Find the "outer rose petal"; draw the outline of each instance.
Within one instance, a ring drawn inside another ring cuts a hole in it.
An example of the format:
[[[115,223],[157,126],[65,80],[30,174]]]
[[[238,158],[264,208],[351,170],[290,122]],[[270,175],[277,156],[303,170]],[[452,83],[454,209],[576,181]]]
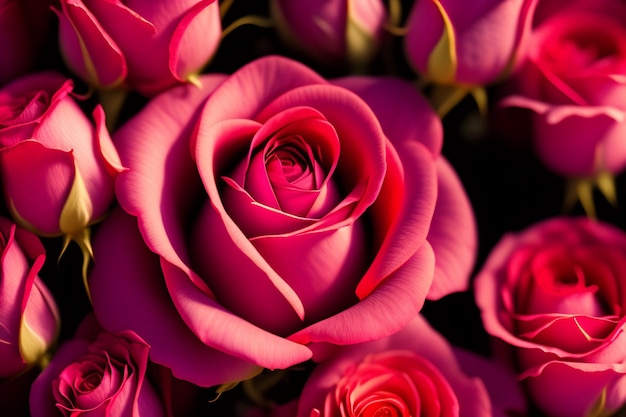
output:
[[[437,202],[427,240],[432,246],[435,253],[436,264],[435,277],[428,295],[428,299],[437,299],[453,292],[467,290],[469,283],[469,277],[477,254],[477,228],[470,201],[456,173],[447,161],[442,156],[437,162],[438,195]]]
[[[94,267],[89,278],[89,283],[95,315],[104,328],[111,332],[131,330],[137,333],[151,346],[150,359],[171,369],[175,377],[203,386],[210,386],[230,381],[245,379],[253,375],[257,367],[207,346],[192,333],[173,305],[162,277],[159,258],[147,249],[137,229],[135,219],[118,209],[105,220],[94,239]],[[125,265],[121,269],[109,270],[111,265]]]
[[[139,217],[139,225],[147,245],[154,251],[179,268],[186,268],[190,261],[186,252],[186,237],[180,227],[185,220],[197,193],[202,188],[190,154],[188,139],[191,134],[200,107],[206,98],[225,77],[219,74],[201,77],[202,89],[188,85],[173,88],[153,99],[132,122],[125,125],[115,133],[114,140],[123,166],[132,166],[133,169],[121,173],[116,182],[116,190],[119,201],[124,210]],[[196,284],[202,286],[200,280],[195,280]],[[185,184],[184,188],[178,185]],[[154,120],[162,122],[157,124]]]
[[[12,147],[0,150],[0,165],[6,198],[16,219],[23,219],[25,227],[34,229],[43,234],[56,235],[60,234],[59,223],[62,210],[74,180],[75,169],[74,164],[74,159],[71,153],[47,148],[40,143],[33,140],[28,140]]]

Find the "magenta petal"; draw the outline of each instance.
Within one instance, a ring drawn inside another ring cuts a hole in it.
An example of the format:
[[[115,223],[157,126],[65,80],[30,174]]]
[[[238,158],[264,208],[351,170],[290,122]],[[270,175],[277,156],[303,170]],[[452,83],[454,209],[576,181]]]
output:
[[[387,336],[399,330],[410,321],[419,313],[431,283],[429,277],[433,277],[434,263],[434,255],[430,246],[426,241],[415,254],[403,265],[394,272],[384,281],[370,295],[351,307],[329,318],[314,324],[290,336],[290,340],[304,344],[319,342],[326,342],[339,345],[359,343],[377,339]]]
[[[381,192],[371,209],[371,214],[376,218],[375,239],[380,241],[380,247],[373,262],[356,288],[356,294],[361,298],[367,297],[383,281],[399,267],[409,260],[423,243],[427,235],[435,206],[437,191],[435,165],[430,152],[418,142],[405,144],[398,153],[391,145],[387,149],[387,173]]]
[[[163,280],[158,257],[147,249],[137,229],[135,219],[120,210],[116,210],[105,221],[94,238],[94,267],[89,278],[89,283],[95,315],[104,328],[111,332],[132,330],[151,346],[150,359],[171,369],[175,376],[202,386],[208,386],[247,378],[256,370],[255,366],[207,346],[190,331],[174,306]],[[123,230],[124,239],[118,238]]]
[[[66,152],[47,148],[40,143],[33,140],[27,140],[15,146],[3,149],[0,153],[0,168],[3,180],[5,198],[13,215],[18,219],[22,219],[39,233],[58,236],[61,232],[59,223],[62,210],[74,180],[75,170],[74,159],[71,152]]]
[[[471,271],[475,261],[478,243],[477,234],[477,227],[469,199],[456,173],[447,161],[442,156],[437,162],[438,195],[435,210],[427,239],[432,246],[435,253],[436,264],[435,277],[428,295],[428,299],[438,299],[452,292],[467,290]]]

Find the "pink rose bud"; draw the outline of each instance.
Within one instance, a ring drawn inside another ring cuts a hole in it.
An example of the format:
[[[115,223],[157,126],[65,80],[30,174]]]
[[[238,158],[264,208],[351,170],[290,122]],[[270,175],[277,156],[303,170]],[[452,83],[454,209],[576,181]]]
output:
[[[67,65],[81,78],[96,88],[106,88],[115,87],[123,84],[145,95],[153,95],[177,83],[195,81],[196,75],[215,53],[221,37],[221,25],[218,2],[214,0],[161,0],[111,1],[89,0],[79,1],[61,0],[61,10],[55,10],[60,19],[59,32],[60,47]]]
[[[327,1],[317,0],[300,1],[284,0],[270,0],[270,7],[272,16],[277,25],[279,34],[284,41],[319,62],[334,65],[338,63],[349,64],[356,69],[364,69],[379,49],[387,14],[384,4],[381,0],[362,0],[358,1],[338,0]]]
[[[23,74],[33,70],[38,60],[49,28],[52,14],[48,8],[52,0],[0,0],[0,54],[1,58],[0,73],[0,86]]]
[[[165,415],[165,408],[157,390],[147,377],[149,346],[133,332],[124,332],[116,334],[100,331],[83,322],[74,338],[64,342],[54,356],[48,366],[33,383],[30,395],[31,412],[33,417],[76,416],[88,416],[95,415],[105,417],[131,416],[136,417],[161,417]],[[89,316],[86,323],[93,318]]]
[[[598,185],[608,198],[613,199],[612,185],[603,185],[604,176],[622,172],[626,166],[626,147],[623,139],[626,134],[626,28],[626,5],[618,0],[579,0],[553,10],[542,7],[537,8],[538,15],[528,43],[528,53],[524,62],[508,85],[513,94],[504,99],[502,105],[529,109],[533,116],[533,144],[538,156],[545,165],[558,174],[571,178],[586,178]],[[582,189],[577,191],[580,195],[586,191]]]
[[[626,233],[612,226],[585,218],[556,217],[534,225],[520,232],[508,234],[495,246],[475,281],[475,299],[481,311],[485,329],[499,342],[497,354],[512,360],[532,399],[546,415],[564,417],[609,415],[626,402],[626,352],[624,348],[626,341]]]
[[[95,125],[86,116],[70,94],[74,85],[71,81],[56,73],[46,72],[23,77],[5,86],[0,92],[0,169],[5,199],[11,214],[18,223],[28,229],[44,236],[64,236],[77,242],[84,251],[89,248],[87,227],[104,216],[114,198],[113,181],[115,176],[121,169],[118,156],[104,124],[104,114],[99,106],[94,111]]]
[[[411,10],[407,24],[407,34],[405,40],[405,54],[412,67],[427,80],[435,84],[451,87],[459,91],[473,92],[481,106],[485,106],[483,94],[479,95],[480,87],[496,82],[504,78],[515,63],[516,54],[529,27],[533,11],[537,0],[492,0],[482,1],[479,5],[463,0],[417,0]]]
[[[44,365],[48,350],[57,338],[60,318],[54,299],[44,284],[37,275],[45,260],[45,251],[37,236],[18,227],[6,218],[0,217],[0,255],[2,272],[0,276],[0,379],[12,377],[37,364]]]

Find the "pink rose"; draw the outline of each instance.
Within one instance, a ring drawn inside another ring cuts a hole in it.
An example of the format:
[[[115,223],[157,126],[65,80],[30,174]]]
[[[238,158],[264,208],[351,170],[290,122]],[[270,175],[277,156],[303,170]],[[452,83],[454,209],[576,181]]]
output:
[[[626,132],[625,114],[626,106],[626,5],[620,0],[581,0],[572,2],[548,2],[546,6],[555,5],[552,9],[540,7],[529,42],[526,60],[508,86],[514,94],[504,99],[502,105],[526,108],[533,112],[533,136],[534,146],[539,157],[549,168],[564,176],[589,177],[605,172],[618,173],[626,167],[626,149],[622,140]]]
[[[0,276],[0,379],[14,377],[31,367],[45,362],[45,355],[58,336],[60,317],[54,299],[38,275],[45,259],[45,251],[39,239],[31,233],[19,228],[7,219],[0,216],[0,247],[2,272]]]
[[[99,330],[89,316],[81,325],[74,338],[64,342],[53,357],[50,363],[32,384],[30,396],[30,409],[33,417],[78,416],[126,417],[157,417],[166,415],[158,392],[152,385],[147,377],[148,358],[149,346],[132,332],[113,334]]]
[[[100,230],[93,246],[98,261],[90,277],[95,313],[108,330],[133,329],[152,346],[151,359],[172,369],[175,376],[204,386],[234,381],[252,375],[259,368],[284,368],[308,360],[327,344],[351,344],[377,339],[399,330],[418,313],[427,295],[433,298],[466,288],[476,243],[473,215],[459,179],[440,153],[442,137],[441,123],[421,95],[406,81],[388,78],[348,78],[329,82],[305,66],[275,55],[254,61],[228,77],[213,74],[202,79],[204,89],[176,88],[154,99],[144,110],[118,131],[114,139],[127,170],[119,175],[116,189],[120,205],[137,220],[121,211],[111,215]]]
[[[86,227],[104,216],[114,198],[113,179],[120,169],[118,157],[104,124],[104,114],[99,105],[94,111],[95,124],[88,119],[71,96],[73,81],[53,72],[43,72],[22,77],[5,86],[0,92],[0,169],[6,203],[12,215],[19,224],[41,235],[50,236],[64,235],[83,244],[88,237]]]
[[[495,247],[475,280],[475,297],[482,314],[484,326],[489,333],[503,342],[501,355],[512,354],[512,359],[532,398],[548,415],[558,417],[607,414],[626,402],[626,318],[624,314],[626,303],[626,233],[611,226],[585,218],[558,217],[536,224],[521,232],[507,234]],[[598,414],[589,414],[593,408]]]
[[[514,63],[517,51],[522,47],[523,38],[529,27],[533,11],[537,0],[494,0],[482,1],[478,4],[461,0],[417,0],[412,7],[407,23],[407,34],[405,40],[405,53],[408,60],[418,73],[436,84],[455,85],[468,88],[490,84],[503,79]]]
[[[328,65],[349,64],[355,69],[363,69],[377,53],[383,36],[383,28],[388,18],[384,3],[380,0],[363,0],[359,1],[337,0],[330,1],[310,0],[296,2],[288,0],[270,0],[270,11],[281,38],[288,44],[317,61]]]
[[[38,62],[50,26],[52,14],[49,9],[51,0],[0,0],[0,54],[2,58],[0,68],[0,86],[20,76],[33,70]]]
[[[521,414],[525,409],[523,394],[513,374],[493,363],[472,353],[452,348],[443,337],[430,327],[424,318],[418,316],[403,330],[385,339],[362,344],[339,348],[332,357],[317,366],[305,384],[298,402],[297,417],[414,416],[506,417],[515,412]]]
[[[218,2],[214,0],[130,0],[122,1],[82,0],[75,1],[61,0],[61,9],[56,11],[60,19],[59,32],[60,48],[66,63],[79,77],[97,88],[109,88],[123,84],[145,95],[153,95],[177,83],[193,80],[196,75],[215,53],[221,37],[221,25]]]

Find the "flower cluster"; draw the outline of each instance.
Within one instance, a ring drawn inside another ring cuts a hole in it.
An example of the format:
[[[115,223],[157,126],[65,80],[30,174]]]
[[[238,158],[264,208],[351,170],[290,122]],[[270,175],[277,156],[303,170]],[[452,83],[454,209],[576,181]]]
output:
[[[244,417],[606,417],[626,411],[626,219],[619,203],[625,166],[626,4],[623,0],[484,0],[478,4],[457,0],[18,0],[0,6],[0,175],[0,411],[10,417],[187,417],[221,415]]]

